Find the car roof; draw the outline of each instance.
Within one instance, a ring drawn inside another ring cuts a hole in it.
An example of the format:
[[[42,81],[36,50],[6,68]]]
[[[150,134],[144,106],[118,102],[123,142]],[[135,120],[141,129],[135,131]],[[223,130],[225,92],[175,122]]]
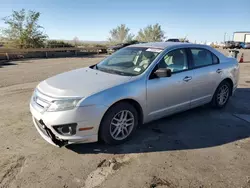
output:
[[[207,45],[195,44],[190,43],[176,42],[152,42],[148,43],[142,43],[130,45],[129,47],[140,47],[155,48],[164,49],[172,47],[189,47],[187,46],[192,47],[204,47]]]
[[[164,50],[178,48],[203,48],[208,50],[212,52],[218,57],[222,60],[226,58],[226,56],[217,50],[211,47],[211,46],[200,44],[187,43],[179,42],[153,42],[151,43],[141,43],[128,46],[127,48],[134,47],[139,47],[152,48],[156,48]]]

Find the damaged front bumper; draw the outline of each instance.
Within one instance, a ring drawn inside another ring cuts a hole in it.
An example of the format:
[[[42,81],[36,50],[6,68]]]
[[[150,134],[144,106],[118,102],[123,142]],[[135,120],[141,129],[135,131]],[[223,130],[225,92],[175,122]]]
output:
[[[30,109],[32,116],[33,122],[37,130],[44,140],[55,146],[60,147],[71,144],[86,143],[97,142],[98,140],[98,127],[95,125],[100,122],[91,123],[87,121],[76,121],[79,119],[75,119],[76,116],[80,116],[83,114],[87,114],[89,111],[92,112],[91,110],[83,108],[77,109],[79,110],[61,112],[43,113],[39,112],[39,110],[31,104],[30,105]],[[73,122],[78,125],[77,126],[76,133],[72,135],[62,135],[57,132],[54,125],[63,125],[69,122]],[[84,131],[79,131],[80,128],[89,127],[89,125],[93,126],[93,129]],[[94,108],[93,111],[97,111]]]
[[[33,122],[36,128],[39,133],[43,138],[44,139],[51,144],[55,146],[60,147],[67,145],[68,145],[68,141],[66,140],[60,140],[56,138],[56,137],[51,130],[47,128],[41,120],[39,121],[33,117],[32,116]]]
[[[98,137],[97,134],[91,135],[79,136],[75,136],[67,137],[66,139],[62,139],[57,136],[53,131],[42,122],[42,120],[37,120],[33,115],[32,120],[33,118],[33,122],[37,130],[44,140],[53,145],[58,147],[62,147],[70,144],[89,143],[98,141]]]

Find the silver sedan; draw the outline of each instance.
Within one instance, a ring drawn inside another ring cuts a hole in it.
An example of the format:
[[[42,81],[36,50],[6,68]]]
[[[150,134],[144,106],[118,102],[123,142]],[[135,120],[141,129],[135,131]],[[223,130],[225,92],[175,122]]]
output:
[[[152,121],[172,114],[190,109],[208,103],[217,108],[221,108],[225,106],[237,87],[239,76],[239,66],[236,59],[227,57],[209,46],[185,43],[178,43],[160,42],[158,43],[147,43],[132,45],[122,49],[95,65],[60,74],[50,78],[40,83],[35,90],[30,103],[30,108],[32,115],[34,124],[38,131],[45,140],[54,145],[61,146],[74,143],[80,143],[95,142],[101,139],[109,144],[119,144],[124,142],[132,136],[138,125]]]

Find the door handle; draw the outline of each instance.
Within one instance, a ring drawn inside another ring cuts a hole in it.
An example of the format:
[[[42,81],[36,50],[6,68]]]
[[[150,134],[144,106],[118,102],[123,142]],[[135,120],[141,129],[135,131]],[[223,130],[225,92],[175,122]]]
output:
[[[193,78],[191,76],[187,76],[182,80],[188,82],[189,81]]]
[[[222,69],[217,69],[216,71],[219,75],[222,71]]]

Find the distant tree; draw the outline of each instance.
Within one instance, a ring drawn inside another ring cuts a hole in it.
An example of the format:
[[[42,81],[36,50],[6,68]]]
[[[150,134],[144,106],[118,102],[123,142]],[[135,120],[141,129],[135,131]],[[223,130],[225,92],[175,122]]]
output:
[[[70,47],[75,47],[71,44],[63,41],[53,40],[48,40],[46,43],[46,47],[49,48],[55,48]]]
[[[122,25],[118,26],[110,31],[110,36],[108,40],[111,42],[116,43],[120,43],[132,41],[134,37],[134,35],[130,33],[130,29],[128,27],[127,28],[125,24],[120,24]]]
[[[44,41],[46,40],[47,36],[43,33],[42,29],[43,27],[38,24],[40,14],[39,12],[31,11],[26,12],[25,9],[23,9],[19,11],[13,11],[11,15],[2,19],[4,20],[4,23],[8,26],[2,30],[2,36],[12,44],[16,47],[21,48],[36,48],[43,47],[44,45]]]
[[[185,42],[185,38],[179,38],[180,43],[181,42]]]
[[[179,41],[182,42],[189,42],[189,41],[186,37],[184,38],[179,38]]]
[[[74,46],[77,47],[78,46],[80,41],[79,41],[78,37],[74,37],[73,42]]]
[[[158,23],[154,25],[149,25],[146,27],[142,29],[141,28],[139,32],[138,33],[137,40],[143,42],[156,42],[163,41],[165,37],[164,36],[164,32],[161,28],[161,27]]]
[[[184,38],[179,38],[179,41],[182,42],[189,42],[187,34]]]

